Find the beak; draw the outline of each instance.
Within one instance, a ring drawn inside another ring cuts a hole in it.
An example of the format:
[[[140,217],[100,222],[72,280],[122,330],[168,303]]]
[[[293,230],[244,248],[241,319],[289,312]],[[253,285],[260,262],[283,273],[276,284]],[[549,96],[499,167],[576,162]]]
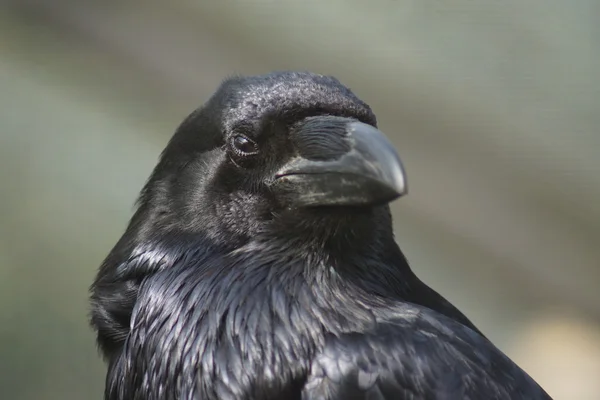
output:
[[[372,206],[388,203],[407,193],[406,174],[399,157],[393,146],[383,133],[372,126],[347,118],[340,127],[342,134],[337,136],[337,140],[332,140],[340,150],[334,159],[310,159],[297,155],[276,172],[272,187],[275,194],[288,204],[301,207],[308,206]],[[333,133],[325,131],[310,133],[319,135],[319,140],[324,140]]]

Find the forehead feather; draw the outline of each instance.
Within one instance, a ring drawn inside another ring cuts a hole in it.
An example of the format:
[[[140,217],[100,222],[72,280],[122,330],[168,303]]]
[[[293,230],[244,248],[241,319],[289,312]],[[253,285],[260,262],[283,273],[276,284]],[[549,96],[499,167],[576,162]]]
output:
[[[266,118],[273,118],[290,122],[309,116],[327,114],[355,118],[363,122],[376,125],[376,120],[369,106],[354,95],[351,90],[344,86],[336,79],[332,77],[308,73],[290,72],[282,72],[266,75],[242,78],[233,78],[224,82],[220,90],[223,95],[222,119],[225,123],[225,129],[229,131],[240,125],[257,124]]]

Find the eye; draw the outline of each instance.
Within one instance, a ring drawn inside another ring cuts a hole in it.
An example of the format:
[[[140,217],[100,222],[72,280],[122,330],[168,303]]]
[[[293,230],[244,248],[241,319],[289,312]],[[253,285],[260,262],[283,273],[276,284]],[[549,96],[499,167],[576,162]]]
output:
[[[246,156],[256,154],[258,151],[258,147],[256,143],[252,140],[245,136],[240,134],[236,134],[231,139],[231,145],[236,154],[242,156]]]

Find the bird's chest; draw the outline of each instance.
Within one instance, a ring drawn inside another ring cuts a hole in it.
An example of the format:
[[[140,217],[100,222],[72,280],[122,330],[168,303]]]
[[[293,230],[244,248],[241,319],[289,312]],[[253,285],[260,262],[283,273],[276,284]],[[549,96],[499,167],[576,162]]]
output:
[[[295,285],[278,285],[257,277],[231,277],[218,285],[210,279],[198,280],[189,275],[177,277],[175,281],[157,279],[141,291],[132,323],[133,327],[124,350],[124,356],[131,373],[127,387],[135,387],[146,399],[159,398],[228,398],[234,399],[255,398],[292,398],[299,396],[315,353],[322,347],[327,330],[321,322],[326,317],[316,303],[313,292],[299,281]]]

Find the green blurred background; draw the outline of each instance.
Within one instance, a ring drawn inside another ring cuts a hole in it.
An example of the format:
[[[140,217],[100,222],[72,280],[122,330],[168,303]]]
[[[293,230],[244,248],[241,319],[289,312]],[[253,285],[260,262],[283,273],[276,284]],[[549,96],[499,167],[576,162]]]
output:
[[[396,144],[409,173],[410,195],[393,204],[397,238],[419,276],[455,303],[499,346],[559,400],[600,399],[600,27],[599,1],[518,0],[416,0],[229,1],[1,0],[0,5],[0,393],[1,399],[101,399],[105,368],[96,351],[93,335],[87,324],[87,289],[99,264],[121,234],[131,214],[134,200],[178,122],[208,97],[226,75],[262,73],[278,69],[299,69],[335,75],[375,109],[382,129]]]

